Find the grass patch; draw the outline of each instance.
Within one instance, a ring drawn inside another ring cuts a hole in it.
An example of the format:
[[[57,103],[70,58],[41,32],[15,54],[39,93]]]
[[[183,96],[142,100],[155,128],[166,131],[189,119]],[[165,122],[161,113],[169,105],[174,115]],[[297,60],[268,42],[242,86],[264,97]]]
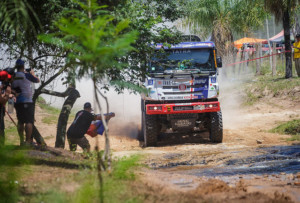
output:
[[[47,113],[52,115],[47,117],[46,117],[42,119],[42,122],[48,124],[53,124],[57,123],[59,115],[60,115],[61,109],[54,107],[53,107],[46,103],[46,102],[42,97],[38,97],[37,102],[41,109],[45,111]],[[69,115],[69,120],[74,120],[75,117],[75,113],[72,109]]]
[[[37,102],[37,103],[40,107],[40,108],[44,110],[48,113],[53,115],[57,115],[60,114],[60,109],[53,107],[46,103],[46,102],[42,97],[38,97]]]
[[[296,87],[300,87],[300,79],[299,77],[295,77],[290,79],[286,79],[280,76],[277,76],[273,77],[269,75],[263,75],[265,76],[260,76],[256,77],[256,80],[251,82],[251,83],[246,84],[245,89],[244,88],[245,93],[244,104],[248,105],[252,105],[258,101],[262,98],[267,96],[276,97],[281,96],[279,95],[284,95],[288,96],[291,100],[295,100],[299,97],[295,97],[292,90]]]
[[[25,202],[79,202],[77,203],[86,202],[100,202],[100,186],[96,167],[95,152],[88,160],[77,160],[78,165],[83,162],[90,164],[91,168],[82,168],[76,169],[78,172],[70,174],[66,174],[61,176],[56,176],[53,180],[45,182],[41,180],[33,183],[29,183],[26,190],[18,196],[15,200]],[[102,172],[103,180],[103,198],[104,202],[143,202],[143,198],[134,190],[133,181],[135,181],[134,171],[139,165],[138,163],[140,156],[135,155],[133,156],[113,161],[113,167],[111,172]],[[28,171],[24,174],[31,175],[40,175],[38,174],[30,174],[41,170],[39,166],[35,166],[35,170]],[[73,191],[67,190],[61,185],[65,185],[68,187],[72,185],[77,185]],[[76,162],[76,161],[68,161],[69,163]],[[40,166],[45,168],[45,165]],[[25,185],[25,182],[21,183]],[[31,191],[29,193],[25,191]]]
[[[12,147],[9,147],[5,146],[0,148],[0,198],[1,202],[18,202],[19,194],[20,196],[19,189],[19,181],[18,181],[22,174],[20,168],[24,170],[24,166],[23,166],[25,163],[29,163],[29,161],[25,159],[24,154],[20,151],[12,151]]]
[[[134,177],[133,169],[138,166],[138,161],[141,157],[136,155],[127,158],[123,158],[117,161],[113,161],[113,169],[111,173],[103,173],[103,179],[104,183],[103,187],[103,191],[104,197],[103,195],[104,202],[142,202],[139,196],[135,193],[130,186],[131,182],[135,180],[135,175]],[[95,169],[94,173],[90,174],[87,178],[83,186],[77,191],[76,196],[74,200],[76,202],[100,202],[100,189],[97,175]]]
[[[58,119],[58,116],[54,115],[52,115],[42,118],[42,122],[46,124],[53,124],[57,123]]]
[[[278,126],[270,130],[270,132],[284,134],[292,135],[291,138],[288,139],[288,141],[300,141],[300,119],[296,120],[294,120],[281,124]]]
[[[9,145],[14,144],[19,145],[20,141],[19,135],[18,134],[17,127],[13,125],[12,126],[6,127],[5,130],[5,141],[6,145]]]

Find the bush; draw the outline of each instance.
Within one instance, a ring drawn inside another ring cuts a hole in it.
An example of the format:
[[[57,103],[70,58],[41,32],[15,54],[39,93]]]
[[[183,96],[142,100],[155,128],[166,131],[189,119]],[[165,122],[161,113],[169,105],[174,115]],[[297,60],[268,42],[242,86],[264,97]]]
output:
[[[293,120],[288,122],[287,122],[280,125],[275,128],[274,128],[269,132],[284,134],[288,134],[293,136],[289,139],[287,139],[291,141],[298,140],[299,142],[300,138],[300,120]]]

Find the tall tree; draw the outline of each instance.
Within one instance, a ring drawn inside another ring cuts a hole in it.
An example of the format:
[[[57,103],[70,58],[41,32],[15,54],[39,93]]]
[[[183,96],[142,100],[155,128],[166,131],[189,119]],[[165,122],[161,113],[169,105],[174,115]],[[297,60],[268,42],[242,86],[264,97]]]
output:
[[[39,96],[43,93],[47,94],[53,91],[47,91],[43,88],[51,88],[52,82],[64,73],[68,73],[67,71],[69,64],[65,61],[66,53],[58,47],[38,41],[37,35],[43,33],[50,33],[55,31],[52,22],[60,16],[62,11],[67,10],[73,7],[75,3],[65,0],[5,0],[0,2],[0,29],[0,48],[6,56],[2,58],[9,58],[4,65],[14,65],[16,58],[25,58],[29,63],[25,64],[35,70],[42,81],[35,91],[33,98],[34,104]],[[43,140],[37,129],[35,128],[34,133],[36,140]]]
[[[242,33],[246,33],[262,25],[266,15],[266,13],[261,5],[260,1],[228,0],[193,0],[186,3],[185,10],[185,16],[188,21],[192,26],[196,26],[202,32],[209,34],[211,33],[212,41],[214,41],[219,54],[223,56],[227,56],[228,52],[232,53],[233,45],[233,33],[236,32]]]
[[[67,59],[73,66],[77,79],[81,79],[83,77],[88,77],[92,79],[94,83],[94,97],[97,101],[98,107],[102,116],[102,120],[105,130],[105,138],[106,142],[105,147],[105,157],[109,166],[111,162],[111,158],[109,143],[109,133],[98,97],[98,94],[101,93],[98,86],[109,78],[109,71],[121,70],[127,67],[128,63],[121,63],[119,59],[126,56],[128,52],[132,51],[134,49],[131,45],[134,41],[137,35],[136,31],[128,31],[126,29],[130,23],[128,20],[124,19],[116,24],[113,23],[114,17],[110,15],[103,8],[105,7],[97,5],[96,0],[88,0],[87,4],[79,2],[80,10],[74,9],[67,12],[55,24],[59,30],[59,32],[53,34],[41,35],[40,39],[47,43],[60,47],[68,52]]]
[[[120,58],[120,61],[128,63],[128,68],[121,71],[117,70],[111,71],[108,75],[119,85],[115,87],[118,92],[125,88],[130,88],[135,87],[129,84],[139,85],[141,78],[145,77],[147,67],[150,54],[155,50],[149,44],[164,43],[174,44],[179,42],[181,34],[174,26],[169,26],[164,22],[173,22],[181,17],[183,13],[176,1],[172,0],[148,0],[142,1],[120,0],[105,0],[103,4],[107,4],[111,13],[115,18],[114,22],[118,22],[124,19],[129,19],[131,23],[128,26],[127,30],[135,30],[140,34],[132,45],[135,49],[135,51],[130,52],[128,56]]]
[[[286,65],[285,78],[291,78],[292,76],[292,52],[290,35],[291,23],[291,11],[295,8],[300,1],[300,0],[275,0],[277,1],[269,0],[264,0],[264,5],[266,9],[267,10],[273,14],[274,14],[276,22],[282,21],[284,30],[285,49]]]

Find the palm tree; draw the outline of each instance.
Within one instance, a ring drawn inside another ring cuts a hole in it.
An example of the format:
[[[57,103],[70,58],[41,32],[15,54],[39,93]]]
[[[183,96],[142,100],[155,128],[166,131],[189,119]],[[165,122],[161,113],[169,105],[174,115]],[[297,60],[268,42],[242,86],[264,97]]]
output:
[[[32,8],[28,2],[23,0],[2,0],[0,3],[0,33],[1,37],[5,32],[5,36],[9,38],[17,39],[21,38],[19,37],[24,34],[24,30],[30,30],[33,34],[35,30],[33,19],[37,22],[38,22],[36,15]]]
[[[238,0],[192,0],[185,4],[186,17],[188,24],[204,33],[211,33],[212,39],[215,43],[217,48],[220,55],[225,56],[232,51],[233,47],[233,32],[242,33],[249,33],[251,30],[263,25],[266,14],[262,6],[263,5],[260,1],[256,0],[252,1]]]
[[[268,11],[275,15],[275,19],[277,23],[282,20],[284,31],[285,48],[286,64],[286,71],[285,78],[291,78],[292,76],[292,55],[291,50],[292,52],[291,45],[290,34],[291,24],[290,26],[291,19],[290,14],[291,16],[291,11],[295,8],[300,1],[300,0],[275,0],[277,1],[271,0],[264,0],[264,5],[267,11]]]

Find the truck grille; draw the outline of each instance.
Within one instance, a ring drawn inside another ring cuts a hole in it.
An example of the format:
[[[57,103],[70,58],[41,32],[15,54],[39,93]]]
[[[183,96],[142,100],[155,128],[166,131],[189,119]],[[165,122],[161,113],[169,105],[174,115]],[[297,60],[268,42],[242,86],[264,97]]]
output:
[[[164,95],[180,95],[189,94],[200,93],[203,91],[192,91],[194,92],[189,91],[187,92],[163,92]]]
[[[193,106],[175,106],[173,107],[174,111],[178,111],[189,110],[193,110]]]
[[[198,84],[194,85],[188,85],[186,86],[187,90],[189,88],[201,88],[205,87],[205,84]],[[170,86],[163,86],[163,89],[171,89],[178,90],[179,89],[178,86],[180,85],[174,85]]]
[[[198,117],[198,115],[196,114],[171,114],[167,116],[171,119],[197,119]]]

